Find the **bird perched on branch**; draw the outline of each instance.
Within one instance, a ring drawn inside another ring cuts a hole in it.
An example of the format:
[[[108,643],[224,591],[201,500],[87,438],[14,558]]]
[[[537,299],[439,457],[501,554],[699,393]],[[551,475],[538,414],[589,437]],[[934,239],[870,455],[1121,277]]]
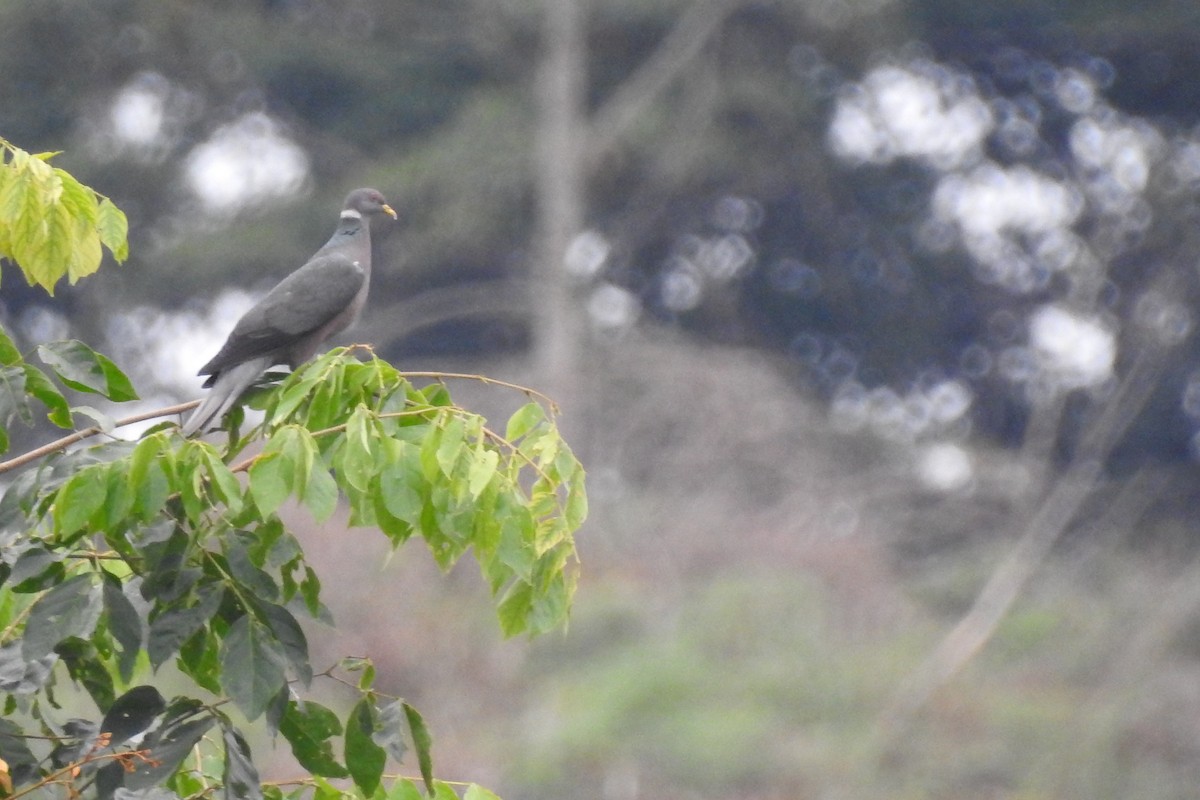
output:
[[[294,368],[313,357],[326,339],[350,326],[361,313],[368,291],[371,268],[370,220],[383,215],[398,217],[379,191],[363,187],[347,195],[334,235],[302,266],[283,280],[241,317],[219,352],[197,373],[208,377],[203,386],[212,389],[182,426],[183,436],[191,436],[216,424],[241,396],[269,367],[282,363]]]

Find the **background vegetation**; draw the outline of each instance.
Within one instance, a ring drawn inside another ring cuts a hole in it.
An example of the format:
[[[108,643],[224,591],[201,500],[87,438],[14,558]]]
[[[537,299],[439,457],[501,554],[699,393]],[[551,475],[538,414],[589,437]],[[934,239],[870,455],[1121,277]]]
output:
[[[380,270],[366,319],[354,334],[402,369],[477,370],[547,390],[565,407],[564,429],[589,470],[593,516],[580,540],[584,569],[570,635],[533,644],[501,642],[456,572],[443,583],[414,555],[379,571],[379,546],[337,516],[300,534],[307,549],[341,574],[344,590],[326,600],[348,640],[315,647],[372,651],[384,689],[414,699],[439,735],[439,765],[509,796],[1187,797],[1196,783],[1197,567],[1192,516],[1200,387],[1194,353],[1200,143],[1193,81],[1200,19],[1187,4],[692,0],[688,2],[196,3],[63,1],[0,11],[0,133],[27,150],[65,149],[61,164],[128,212],[130,259],[58,294],[52,305],[7,276],[2,289],[9,325],[31,345],[64,330],[95,344],[162,399],[194,396],[186,377],[208,357],[239,298],[221,287],[259,291],[312,252],[347,189],[374,184],[400,209],[406,225],[377,242]]]

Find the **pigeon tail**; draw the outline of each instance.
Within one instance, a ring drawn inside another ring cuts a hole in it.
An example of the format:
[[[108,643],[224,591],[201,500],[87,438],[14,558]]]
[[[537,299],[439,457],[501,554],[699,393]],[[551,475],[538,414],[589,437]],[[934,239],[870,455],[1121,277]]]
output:
[[[194,410],[182,427],[183,437],[189,437],[218,423],[222,417],[248,388],[272,365],[273,359],[269,356],[249,360],[222,370],[205,398]]]

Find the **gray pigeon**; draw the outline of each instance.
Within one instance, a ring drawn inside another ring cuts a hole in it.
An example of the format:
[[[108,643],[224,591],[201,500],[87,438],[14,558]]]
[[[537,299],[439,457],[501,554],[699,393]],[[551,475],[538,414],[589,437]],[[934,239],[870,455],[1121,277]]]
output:
[[[269,367],[282,363],[294,368],[313,357],[326,339],[350,326],[362,311],[368,291],[371,266],[370,217],[385,214],[395,219],[397,215],[380,192],[365,187],[351,192],[346,198],[337,228],[329,241],[302,266],[279,283],[238,321],[222,348],[197,374],[209,376],[203,387],[212,389],[181,428],[185,438],[216,424],[241,396]]]

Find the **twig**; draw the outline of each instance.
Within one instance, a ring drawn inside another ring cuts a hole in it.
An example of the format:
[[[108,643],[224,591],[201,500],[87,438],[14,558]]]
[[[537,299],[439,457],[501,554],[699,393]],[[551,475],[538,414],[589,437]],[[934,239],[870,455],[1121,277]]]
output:
[[[893,697],[879,722],[879,730],[886,736],[895,736],[922,706],[982,649],[1017,599],[1021,591],[1096,487],[1104,462],[1145,403],[1156,382],[1164,361],[1162,348],[1147,342],[1138,354],[1127,375],[1083,435],[1071,465],[1024,524],[1024,530],[1008,557],[995,569],[970,609],[923,662],[911,672]]]
[[[51,453],[63,450],[71,445],[105,432],[101,427],[94,426],[73,433],[8,460],[0,463],[0,473],[10,471]],[[199,399],[166,407],[143,412],[116,421],[113,426],[118,428],[157,417],[163,417],[187,411],[199,404]]]
[[[529,387],[476,374],[462,373],[430,372],[403,372],[402,375],[407,378],[415,377],[437,379],[435,380],[451,379],[472,380],[480,382],[486,385],[495,385],[515,390],[531,398],[536,398],[549,408],[552,413],[558,416],[561,412],[558,404],[551,398],[543,393]]]

